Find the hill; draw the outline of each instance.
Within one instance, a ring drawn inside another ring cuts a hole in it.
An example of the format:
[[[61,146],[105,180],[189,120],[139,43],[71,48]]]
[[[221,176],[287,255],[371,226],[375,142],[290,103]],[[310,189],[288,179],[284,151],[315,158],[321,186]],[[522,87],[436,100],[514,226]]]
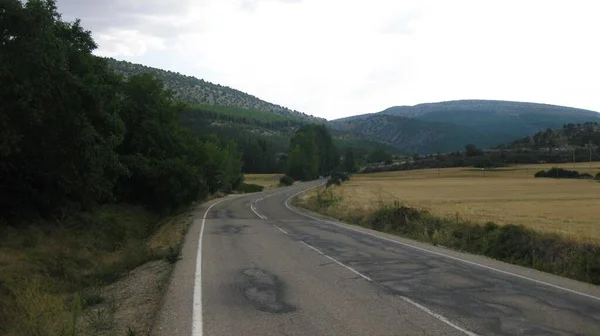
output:
[[[400,106],[392,107],[380,112],[338,119],[331,122],[334,128],[349,131],[353,131],[372,139],[392,145],[401,150],[419,153],[430,153],[451,151],[462,149],[467,142],[485,148],[506,142],[549,128],[560,128],[564,124],[600,121],[600,114],[593,111],[553,105],[518,102],[486,100],[460,100],[435,103],[420,104],[413,106]]]
[[[110,58],[106,58],[110,66],[117,72],[125,76],[142,73],[151,73],[164,83],[165,87],[174,91],[176,98],[188,104],[193,104],[237,107],[253,111],[269,112],[288,117],[296,118],[310,122],[325,123],[325,119],[316,117],[281,106],[264,101],[256,97],[238,90],[193,77],[170,71],[150,67],[125,61],[120,61]]]
[[[162,81],[166,87],[172,91],[176,98],[187,104],[187,107],[182,115],[182,124],[190,128],[197,134],[203,137],[214,135],[224,144],[230,140],[234,140],[243,155],[243,170],[247,173],[270,173],[283,172],[290,139],[301,126],[312,123],[330,125],[327,120],[312,116],[261,100],[258,98],[240,91],[192,77],[173,72],[109,58],[107,61],[112,69],[126,77],[143,73],[150,73]],[[399,154],[399,149],[355,133],[341,130],[331,130],[334,143],[340,150],[346,147],[353,147],[357,156],[363,156],[377,148]]]
[[[527,149],[531,150],[546,149],[549,151],[559,148],[560,149],[565,148],[599,147],[600,145],[600,122],[587,122],[582,124],[575,124],[571,123],[563,125],[562,128],[552,129],[547,129],[525,137],[497,147],[499,149]]]

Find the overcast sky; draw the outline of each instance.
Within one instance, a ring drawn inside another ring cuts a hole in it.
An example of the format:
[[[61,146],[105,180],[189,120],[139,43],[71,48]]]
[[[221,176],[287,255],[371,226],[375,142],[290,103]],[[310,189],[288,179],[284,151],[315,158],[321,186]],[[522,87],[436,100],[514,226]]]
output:
[[[179,72],[238,89],[270,102],[329,119],[383,110],[387,107],[457,99],[499,99],[557,104],[600,111],[600,21],[597,17],[600,7],[597,1],[509,0],[484,1],[438,0],[178,0],[58,0],[59,10],[68,21],[80,17],[85,28],[91,30],[99,48],[97,54]]]

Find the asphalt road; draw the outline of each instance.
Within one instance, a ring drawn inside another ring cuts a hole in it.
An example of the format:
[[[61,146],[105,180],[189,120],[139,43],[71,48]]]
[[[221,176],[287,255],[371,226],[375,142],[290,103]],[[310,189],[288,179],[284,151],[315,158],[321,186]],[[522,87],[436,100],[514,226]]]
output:
[[[452,251],[337,222],[324,221],[298,212],[286,202],[292,195],[321,183],[317,181],[268,192],[232,197],[210,203],[199,209],[184,246],[183,258],[176,266],[162,310],[156,321],[153,335],[345,335],[512,335],[600,335],[600,288],[594,286],[477,256]]]

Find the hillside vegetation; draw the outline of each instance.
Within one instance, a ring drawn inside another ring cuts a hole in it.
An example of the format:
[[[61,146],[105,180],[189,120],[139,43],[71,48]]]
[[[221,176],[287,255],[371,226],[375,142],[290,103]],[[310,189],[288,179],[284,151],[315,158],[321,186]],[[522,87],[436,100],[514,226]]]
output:
[[[542,130],[558,128],[564,124],[600,121],[600,114],[592,111],[552,105],[516,102],[483,100],[462,100],[409,106],[393,107],[380,112],[338,119],[331,122],[332,127],[343,130],[352,131],[383,143],[389,144],[403,151],[422,154],[460,150],[468,142],[480,147],[487,148],[519,138]]]
[[[162,80],[166,87],[174,92],[174,97],[186,102],[186,107],[181,115],[181,123],[203,138],[207,134],[214,134],[218,139],[235,141],[242,156],[244,173],[281,173],[287,169],[285,165],[290,140],[301,126],[312,123],[330,125],[325,119],[314,117],[273,104],[264,101],[240,91],[181,74],[108,58],[109,65],[119,73],[128,76],[139,74],[152,74]],[[375,149],[382,149],[394,153],[400,152],[394,147],[356,133],[330,129],[335,145],[341,148],[352,147],[358,156],[366,156]]]
[[[462,167],[467,166],[481,168],[501,167],[519,164],[552,163],[581,162],[600,161],[600,124],[596,122],[587,122],[580,124],[568,123],[557,129],[548,129],[536,133],[493,148],[484,150],[471,143],[465,145],[464,150],[447,153],[438,153],[434,155],[415,155],[411,158],[381,164],[383,160],[377,161],[373,164],[363,166],[361,172],[366,173],[420,169],[427,168]]]
[[[327,122],[324,119],[312,116],[274,104],[266,102],[246,93],[224,86],[208,82],[204,80],[170,71],[150,67],[143,65],[108,58],[107,60],[110,66],[118,73],[128,76],[143,73],[151,73],[163,82],[167,89],[173,90],[175,97],[184,102],[190,104],[225,106],[232,106],[255,111],[261,111],[300,119],[306,122]]]

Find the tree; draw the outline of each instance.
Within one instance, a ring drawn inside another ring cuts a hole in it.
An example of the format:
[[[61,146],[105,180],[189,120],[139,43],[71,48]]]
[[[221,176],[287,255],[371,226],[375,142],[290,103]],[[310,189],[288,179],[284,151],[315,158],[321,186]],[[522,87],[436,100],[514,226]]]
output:
[[[0,86],[0,125],[2,132],[0,139],[0,217],[14,223],[22,215],[64,216],[70,211],[116,200],[139,203],[158,211],[167,211],[189,203],[211,192],[233,190],[243,181],[241,155],[234,141],[223,142],[213,137],[199,138],[180,125],[183,106],[174,99],[172,93],[165,90],[163,84],[150,75],[131,76],[126,81],[109,69],[106,60],[91,54],[96,47],[89,31],[84,31],[79,22],[62,22],[54,0],[31,0],[24,3],[18,0],[4,0],[0,4],[0,80],[4,85]]]
[[[378,163],[383,162],[387,164],[391,164],[393,162],[393,158],[391,154],[388,152],[382,149],[375,149],[369,154],[368,161],[368,162],[373,163]]]
[[[185,107],[174,99],[171,92],[164,90],[162,82],[149,74],[131,76],[122,86],[122,116],[127,130],[123,142],[117,149],[129,173],[120,179],[118,194],[125,200],[149,205],[155,210],[168,211],[190,202],[209,193],[220,191],[228,192],[242,183],[241,166],[241,154],[237,150],[237,145],[232,141],[222,144],[218,138],[208,136],[204,142],[180,125],[180,115]]]
[[[0,143],[0,213],[7,217],[37,213],[48,215],[72,205],[92,206],[95,202],[110,200],[115,182],[123,169],[113,149],[121,142],[124,130],[116,101],[119,78],[109,69],[104,61],[90,54],[96,47],[90,33],[82,28],[79,21],[69,23],[61,21],[54,1],[30,0],[25,4],[17,0],[6,0],[1,3],[0,30],[0,82],[5,83],[0,88],[0,124],[2,131]]]
[[[349,147],[346,150],[344,157],[343,163],[344,165],[344,169],[349,173],[354,173],[356,170],[356,163],[353,149]]]
[[[290,152],[288,160],[288,175],[297,180],[309,180],[317,178],[320,175],[329,175],[339,164],[339,156],[328,131],[323,125],[318,125],[310,124],[301,127],[290,141]]]
[[[473,144],[467,144],[465,147],[465,155],[468,157],[480,156],[484,153]]]

